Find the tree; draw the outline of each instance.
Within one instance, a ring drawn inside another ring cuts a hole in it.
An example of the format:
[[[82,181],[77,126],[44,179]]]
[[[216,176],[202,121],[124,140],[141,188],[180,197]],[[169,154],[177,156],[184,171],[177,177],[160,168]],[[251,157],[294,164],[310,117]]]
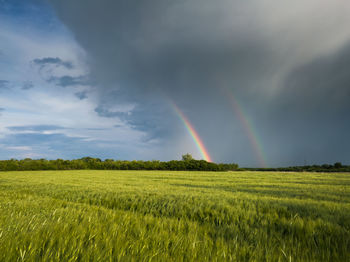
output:
[[[342,164],[340,162],[336,162],[334,165],[335,168],[342,168]]]
[[[188,154],[182,155],[182,161],[187,161],[194,160],[194,159],[191,154],[187,153]]]

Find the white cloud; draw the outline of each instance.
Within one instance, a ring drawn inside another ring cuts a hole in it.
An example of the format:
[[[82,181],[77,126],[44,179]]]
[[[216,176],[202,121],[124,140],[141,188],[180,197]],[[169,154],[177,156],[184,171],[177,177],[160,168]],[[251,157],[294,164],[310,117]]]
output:
[[[38,134],[47,135],[62,134],[66,137],[77,138],[83,138],[86,143],[90,145],[96,141],[104,141],[112,147],[118,144],[128,144],[129,148],[124,150],[132,152],[142,141],[143,133],[132,129],[131,127],[116,118],[111,119],[101,117],[95,112],[96,104],[94,93],[94,87],[78,86],[60,87],[46,81],[51,76],[59,77],[66,75],[72,76],[87,75],[89,70],[85,62],[86,56],[84,52],[77,44],[67,30],[60,34],[42,34],[33,28],[24,30],[21,25],[10,23],[0,16],[2,27],[0,31],[0,48],[1,52],[0,71],[0,79],[9,81],[12,88],[0,92],[0,107],[5,109],[0,116],[0,140],[15,134]],[[50,147],[41,147],[17,144],[3,147],[7,150],[18,152],[17,157],[25,157],[22,153],[26,152],[26,157],[40,156],[44,158]],[[41,69],[32,62],[35,58],[58,57],[65,61],[71,61],[74,66],[72,70],[62,67],[49,67]],[[39,126],[41,125],[54,125],[64,128],[57,130],[13,130],[6,127],[29,126]],[[135,105],[115,105],[115,110],[123,112],[131,110]],[[87,98],[81,100],[75,94],[80,91],[88,91]],[[29,80],[34,87],[29,90],[23,90],[21,86]],[[95,152],[84,152],[89,155]],[[54,146],[51,150],[55,150]]]
[[[9,146],[11,147],[6,147],[4,148],[8,150],[23,151],[31,151],[32,149],[32,147],[26,146],[11,146],[13,147]]]

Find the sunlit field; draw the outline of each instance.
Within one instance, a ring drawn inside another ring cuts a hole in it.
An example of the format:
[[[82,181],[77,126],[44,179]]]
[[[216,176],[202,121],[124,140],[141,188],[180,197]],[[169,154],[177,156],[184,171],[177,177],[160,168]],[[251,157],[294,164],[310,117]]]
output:
[[[0,261],[204,261],[350,261],[350,174],[342,173],[212,172],[127,171],[84,171],[0,172]]]

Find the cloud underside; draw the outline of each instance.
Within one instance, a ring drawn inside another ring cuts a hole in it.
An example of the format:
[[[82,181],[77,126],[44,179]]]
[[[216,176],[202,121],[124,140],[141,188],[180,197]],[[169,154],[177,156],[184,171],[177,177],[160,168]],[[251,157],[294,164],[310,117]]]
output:
[[[67,69],[73,69],[73,65],[72,62],[68,61],[64,61],[61,59],[57,57],[46,57],[44,58],[37,58],[33,60],[33,63],[37,65],[42,68],[49,65],[53,65],[58,67],[59,66],[65,67]]]
[[[67,76],[51,78],[52,82],[59,86],[84,86],[93,80],[96,85],[98,103],[94,112],[105,118],[118,118],[134,128],[148,134],[148,140],[155,138],[177,141],[184,136],[184,130],[171,107],[171,103],[177,104],[193,123],[215,160],[220,161],[235,161],[250,165],[257,164],[258,153],[240,118],[227,93],[231,93],[241,105],[241,110],[251,125],[251,131],[262,144],[264,153],[270,164],[301,164],[305,161],[323,162],[348,159],[350,152],[347,136],[350,126],[346,118],[349,112],[349,75],[347,71],[350,65],[350,34],[346,25],[350,23],[350,3],[339,0],[321,3],[315,0],[303,1],[299,0],[283,4],[276,0],[254,1],[205,0],[181,1],[160,0],[142,1],[118,1],[106,0],[97,2],[92,0],[64,1],[53,0],[52,4],[59,18],[71,31],[88,56],[91,74],[88,79],[84,76],[72,77]],[[54,64],[69,68],[71,64],[58,58],[46,58],[38,59],[38,64]],[[116,105],[134,104],[130,111],[114,110]],[[77,92],[77,98],[86,99],[86,92]]]

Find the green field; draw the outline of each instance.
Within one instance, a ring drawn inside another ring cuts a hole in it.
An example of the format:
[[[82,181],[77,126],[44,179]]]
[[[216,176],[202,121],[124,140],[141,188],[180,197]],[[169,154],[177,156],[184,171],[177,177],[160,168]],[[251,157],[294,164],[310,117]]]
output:
[[[0,172],[0,261],[207,261],[350,261],[350,174],[340,173],[214,172],[121,171],[86,171],[56,171]]]

